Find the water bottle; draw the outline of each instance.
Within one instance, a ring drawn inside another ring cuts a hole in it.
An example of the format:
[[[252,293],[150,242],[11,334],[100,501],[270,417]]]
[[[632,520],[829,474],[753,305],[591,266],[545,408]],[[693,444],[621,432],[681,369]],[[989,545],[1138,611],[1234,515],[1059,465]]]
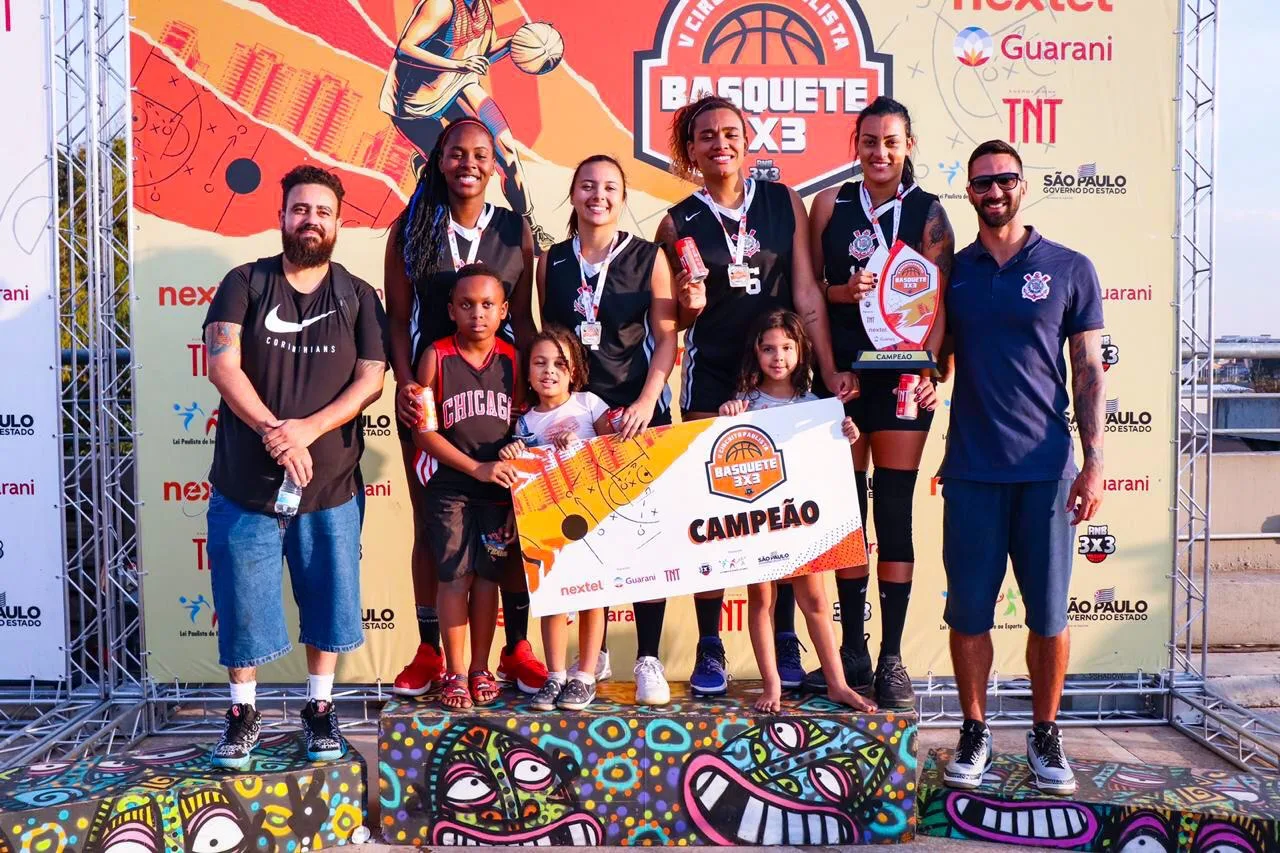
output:
[[[282,484],[276,495],[274,510],[276,515],[282,520],[286,521],[297,515],[300,505],[303,488],[296,483],[286,470]]]

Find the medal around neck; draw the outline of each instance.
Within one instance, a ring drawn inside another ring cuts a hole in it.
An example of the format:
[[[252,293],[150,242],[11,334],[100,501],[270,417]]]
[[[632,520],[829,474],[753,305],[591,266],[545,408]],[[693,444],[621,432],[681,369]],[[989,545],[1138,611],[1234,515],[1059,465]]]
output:
[[[936,367],[932,354],[923,347],[936,320],[940,291],[940,272],[937,266],[899,239],[888,253],[879,248],[866,268],[880,271],[880,285],[858,304],[864,327],[875,349],[859,352],[852,366],[858,370],[874,369],[917,370]]]

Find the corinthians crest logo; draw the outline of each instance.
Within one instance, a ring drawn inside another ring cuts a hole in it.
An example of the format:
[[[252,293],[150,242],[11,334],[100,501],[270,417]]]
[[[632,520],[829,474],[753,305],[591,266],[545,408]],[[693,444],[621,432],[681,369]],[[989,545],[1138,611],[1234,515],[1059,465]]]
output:
[[[846,142],[855,118],[868,103],[881,95],[892,95],[892,56],[874,52],[875,41],[859,4],[843,0],[668,0],[651,49],[635,54],[635,151],[637,158],[665,170],[670,164],[667,142],[674,112],[706,92],[724,97],[738,104],[746,114],[747,160],[764,157],[804,196],[853,176]]]
[[[1022,298],[1035,302],[1041,301],[1047,298],[1050,292],[1050,282],[1052,277],[1039,271],[1024,275],[1025,284],[1022,289]]]
[[[849,253],[856,260],[862,262],[868,260],[874,252],[876,247],[876,241],[873,231],[867,229],[854,232],[853,238],[849,246]]]

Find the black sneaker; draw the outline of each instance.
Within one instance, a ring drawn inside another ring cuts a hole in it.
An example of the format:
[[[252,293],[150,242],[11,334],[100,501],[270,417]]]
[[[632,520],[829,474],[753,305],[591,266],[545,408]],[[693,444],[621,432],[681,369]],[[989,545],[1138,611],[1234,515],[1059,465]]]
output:
[[[559,695],[556,704],[559,709],[579,711],[584,710],[596,697],[596,688],[594,684],[588,684],[577,678],[570,678]]]
[[[307,747],[307,755],[310,760],[336,760],[346,755],[347,743],[340,733],[336,712],[331,702],[313,699],[308,702],[301,713],[304,734]]]
[[[801,687],[805,676],[801,656],[802,644],[794,632],[783,632],[775,635],[775,646],[778,670],[782,687],[788,689]]]
[[[874,683],[875,702],[881,709],[896,710],[912,710],[915,706],[915,695],[911,680],[899,656],[895,655],[886,655],[881,657],[876,669]]]
[[[530,700],[530,705],[534,710],[543,711],[551,711],[555,709],[557,700],[565,687],[565,682],[551,678],[547,678],[542,687]]]
[[[728,680],[727,671],[727,662],[722,641],[714,637],[700,638],[698,643],[694,668],[689,681],[691,689],[695,696],[715,696],[724,695],[727,691]]]
[[[237,704],[230,707],[225,716],[224,729],[220,739],[210,754],[210,762],[212,767],[239,770],[244,769],[250,761],[252,750],[258,745],[261,728],[261,716],[254,706],[247,704]]]
[[[874,674],[869,653],[865,651],[859,653],[841,646],[840,652],[845,678],[851,689],[869,698],[874,692]],[[826,693],[827,685],[825,673],[819,668],[806,674],[803,683],[804,689],[817,693]]]
[[[1057,725],[1052,722],[1037,723],[1027,734],[1027,758],[1038,788],[1044,793],[1063,796],[1073,794],[1077,788],[1076,780],[1064,753],[1061,733]]]
[[[993,761],[992,736],[985,722],[967,719],[962,724],[958,745],[952,757],[944,769],[943,779],[946,785],[953,788],[969,790],[976,788],[981,784],[984,775],[991,767]]]

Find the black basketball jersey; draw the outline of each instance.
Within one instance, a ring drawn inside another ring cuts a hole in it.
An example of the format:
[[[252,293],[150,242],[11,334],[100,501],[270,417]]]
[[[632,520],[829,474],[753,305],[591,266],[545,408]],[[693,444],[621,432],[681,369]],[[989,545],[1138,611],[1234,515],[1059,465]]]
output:
[[[824,265],[823,276],[830,285],[838,285],[848,283],[853,268],[862,269],[879,246],[875,231],[865,212],[861,198],[861,182],[847,182],[841,186],[834,202],[831,216],[822,235]],[[873,349],[856,304],[828,303],[834,357],[837,369],[846,370],[850,368],[859,351]],[[921,252],[928,213],[938,197],[917,186],[903,197],[901,216],[902,220],[896,237],[915,250]],[[894,205],[887,205],[878,216],[880,228],[886,239],[892,240],[895,226]]]
[[[447,236],[432,274],[415,282],[410,329],[414,369],[422,353],[431,342],[454,335],[456,328],[447,311],[450,290],[456,280],[455,259]],[[485,263],[500,275],[509,301],[524,269],[522,248],[523,230],[522,218],[511,210],[486,204],[479,222],[490,216],[482,231],[475,261]],[[463,235],[455,234],[462,262],[469,256],[471,244]],[[498,334],[509,342],[514,342],[514,333],[509,318]]]
[[[715,211],[695,193],[669,209],[678,238],[693,237],[709,273],[706,283],[706,307],[685,333],[685,353],[682,380],[682,407],[687,411],[711,411],[732,396],[749,326],[756,317],[775,308],[794,310],[791,276],[795,219],[787,186],[769,181],[754,181],[754,194],[747,212],[745,264],[759,269],[760,291],[757,295],[729,284],[727,268],[733,262],[725,232],[736,242],[740,222]],[[715,390],[709,397],[700,392]]]
[[[643,390],[655,344],[649,317],[652,295],[651,278],[658,251],[658,244],[619,231],[616,252],[608,266],[597,319],[602,325],[602,338],[598,349],[585,348],[589,361],[589,389],[612,407],[632,405]],[[588,289],[583,289],[580,263],[574,252],[572,239],[555,244],[546,255],[545,297],[541,315],[544,323],[555,323],[573,331],[588,317],[595,288],[600,286],[598,274],[587,277]],[[654,411],[664,413],[670,406],[670,392],[666,390]]]
[[[512,345],[498,338],[486,362],[479,368],[472,366],[459,352],[454,336],[433,343],[437,366],[435,390],[439,434],[465,455],[479,462],[490,462],[498,459],[498,451],[506,443],[511,431],[516,358]],[[483,483],[442,463],[427,483],[429,488],[446,488],[474,496],[497,500],[509,500],[509,492],[495,484]]]

